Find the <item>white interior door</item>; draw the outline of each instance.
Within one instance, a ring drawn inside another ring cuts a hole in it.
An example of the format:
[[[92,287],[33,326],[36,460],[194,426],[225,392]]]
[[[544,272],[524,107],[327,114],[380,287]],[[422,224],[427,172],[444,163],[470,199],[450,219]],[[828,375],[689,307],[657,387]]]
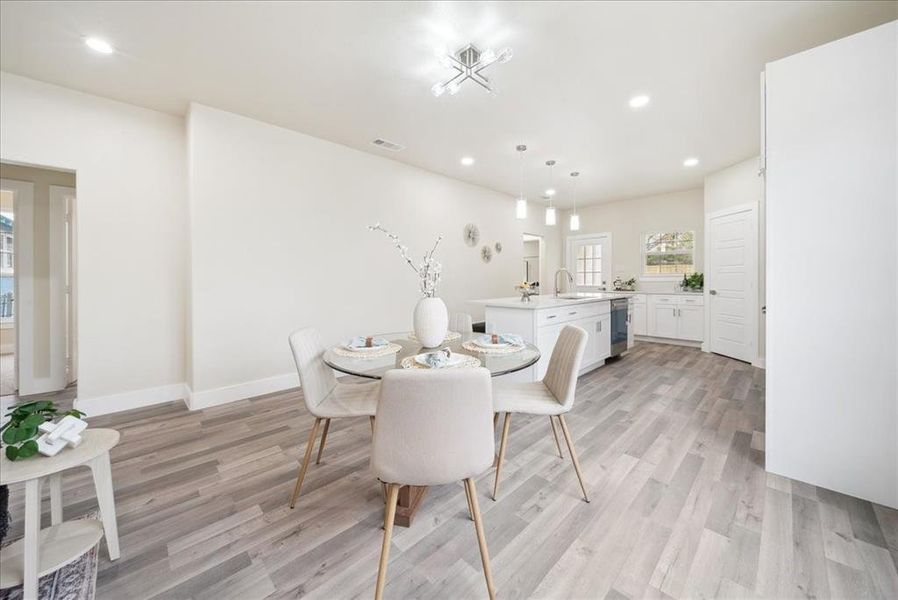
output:
[[[13,192],[16,224],[15,241],[15,259],[16,335],[18,394],[23,396],[66,388],[67,320],[67,261],[66,212],[67,198],[74,197],[74,189],[60,186],[50,186],[45,206],[37,207],[33,183],[2,179],[0,188]]]
[[[757,334],[757,221],[755,204],[751,204],[724,210],[709,215],[706,229],[707,233],[708,263],[706,278],[707,302],[709,316],[708,339],[709,351],[750,362],[756,358]]]
[[[566,264],[574,279],[572,289],[579,292],[593,292],[606,290],[612,279],[612,242],[610,233],[601,233],[573,236],[567,237],[567,251]]]

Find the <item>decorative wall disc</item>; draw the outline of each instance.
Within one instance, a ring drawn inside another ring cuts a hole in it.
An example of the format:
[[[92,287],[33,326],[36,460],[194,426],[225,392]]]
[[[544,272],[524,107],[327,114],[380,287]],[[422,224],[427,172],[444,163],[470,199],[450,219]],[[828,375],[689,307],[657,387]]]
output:
[[[474,223],[470,223],[465,226],[464,231],[464,240],[467,245],[472,247],[477,245],[479,241],[480,235],[478,227]]]
[[[486,263],[490,262],[492,258],[492,249],[488,246],[483,246],[481,250],[481,259]]]
[[[496,242],[495,245],[495,249],[496,253],[501,253],[503,249],[501,242]]]

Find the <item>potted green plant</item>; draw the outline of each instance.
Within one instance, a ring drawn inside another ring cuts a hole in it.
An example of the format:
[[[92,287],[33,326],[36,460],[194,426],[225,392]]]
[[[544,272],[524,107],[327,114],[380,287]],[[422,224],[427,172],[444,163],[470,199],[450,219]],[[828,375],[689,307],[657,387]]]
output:
[[[38,428],[44,422],[53,420],[60,414],[53,401],[37,401],[15,406],[9,414],[9,421],[0,428],[2,442],[5,444],[5,453],[7,458],[12,461],[29,458],[38,452],[37,438],[39,432]],[[81,411],[73,409],[63,414],[81,418],[86,415]]]
[[[703,273],[698,272],[688,275],[684,275],[681,286],[684,291],[702,291],[704,286],[704,280]]]

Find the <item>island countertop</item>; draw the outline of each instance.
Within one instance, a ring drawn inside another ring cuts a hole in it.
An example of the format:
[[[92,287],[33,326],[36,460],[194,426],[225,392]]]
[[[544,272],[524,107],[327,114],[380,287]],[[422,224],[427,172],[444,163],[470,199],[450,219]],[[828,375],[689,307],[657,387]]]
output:
[[[476,300],[470,302],[490,307],[512,308],[526,310],[536,310],[586,304],[594,302],[605,302],[617,299],[634,297],[635,292],[600,292],[595,293],[563,294],[567,297],[555,298],[552,294],[532,296],[529,302],[521,301],[521,296]]]

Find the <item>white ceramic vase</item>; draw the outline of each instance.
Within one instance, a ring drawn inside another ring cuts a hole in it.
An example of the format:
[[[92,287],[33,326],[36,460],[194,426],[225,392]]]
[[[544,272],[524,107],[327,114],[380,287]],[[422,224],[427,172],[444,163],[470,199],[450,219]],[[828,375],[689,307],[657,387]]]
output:
[[[425,347],[431,348],[441,345],[445,340],[448,330],[448,313],[446,305],[439,297],[425,297],[418,302],[415,308],[413,322],[415,335],[418,341]]]

